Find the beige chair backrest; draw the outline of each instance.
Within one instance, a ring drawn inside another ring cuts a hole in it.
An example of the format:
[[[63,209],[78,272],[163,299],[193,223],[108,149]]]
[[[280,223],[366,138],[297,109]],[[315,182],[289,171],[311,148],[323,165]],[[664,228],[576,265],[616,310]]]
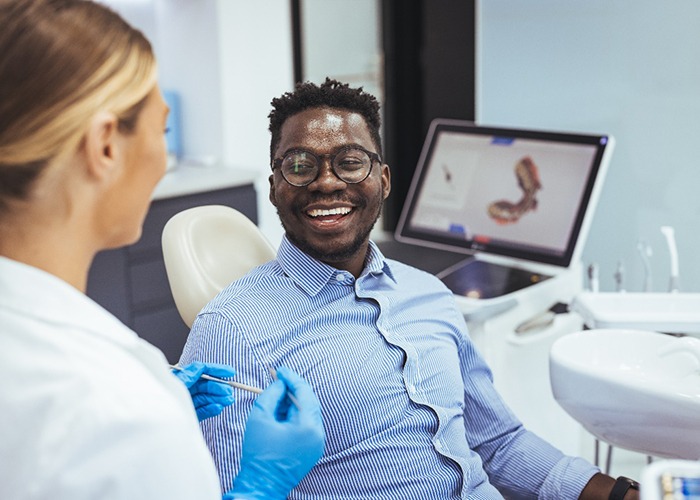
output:
[[[244,275],[252,268],[275,258],[275,250],[252,221],[238,211],[230,207],[218,205],[208,205],[191,208],[178,213],[167,222],[162,232],[162,245],[167,275],[176,306],[184,322],[190,327],[200,310],[220,291],[234,280]]]

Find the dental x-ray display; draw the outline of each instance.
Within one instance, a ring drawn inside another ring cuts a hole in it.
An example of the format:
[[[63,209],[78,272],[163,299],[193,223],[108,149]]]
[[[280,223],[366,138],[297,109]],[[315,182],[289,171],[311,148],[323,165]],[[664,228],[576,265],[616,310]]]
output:
[[[494,254],[566,268],[580,256],[614,142],[610,136],[480,126],[470,122],[450,120],[435,120],[431,125],[395,235],[399,241],[460,252]],[[522,286],[542,278],[525,275],[515,280],[524,280]],[[504,270],[490,269],[488,273],[504,274]],[[514,279],[512,275],[500,279]],[[454,291],[463,295],[464,290]]]

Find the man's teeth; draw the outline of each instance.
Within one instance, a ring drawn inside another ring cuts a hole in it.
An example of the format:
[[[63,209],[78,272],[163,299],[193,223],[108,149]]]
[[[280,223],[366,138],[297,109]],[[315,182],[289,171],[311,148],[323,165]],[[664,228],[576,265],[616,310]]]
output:
[[[308,212],[309,216],[314,217],[334,215],[345,215],[349,213],[351,209],[347,207],[338,207],[340,208],[326,209],[315,209]]]

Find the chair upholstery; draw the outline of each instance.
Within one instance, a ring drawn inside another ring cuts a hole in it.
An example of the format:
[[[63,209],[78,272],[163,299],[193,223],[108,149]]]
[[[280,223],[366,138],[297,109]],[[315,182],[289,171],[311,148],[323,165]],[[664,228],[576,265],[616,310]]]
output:
[[[190,327],[202,307],[231,282],[247,273],[251,269],[274,258],[275,250],[252,221],[235,209],[220,205],[207,205],[188,209],[174,215],[165,225],[162,235],[162,246],[167,276],[176,306],[184,322]]]

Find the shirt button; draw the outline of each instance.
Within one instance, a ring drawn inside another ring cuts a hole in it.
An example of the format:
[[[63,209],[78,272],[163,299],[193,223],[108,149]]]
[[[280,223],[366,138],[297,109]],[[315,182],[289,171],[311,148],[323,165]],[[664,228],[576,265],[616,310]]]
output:
[[[337,274],[335,279],[337,280],[335,281],[341,282],[345,280],[345,276],[342,274]]]
[[[415,394],[416,392],[416,387],[412,384],[408,386],[409,393],[411,394]]]

